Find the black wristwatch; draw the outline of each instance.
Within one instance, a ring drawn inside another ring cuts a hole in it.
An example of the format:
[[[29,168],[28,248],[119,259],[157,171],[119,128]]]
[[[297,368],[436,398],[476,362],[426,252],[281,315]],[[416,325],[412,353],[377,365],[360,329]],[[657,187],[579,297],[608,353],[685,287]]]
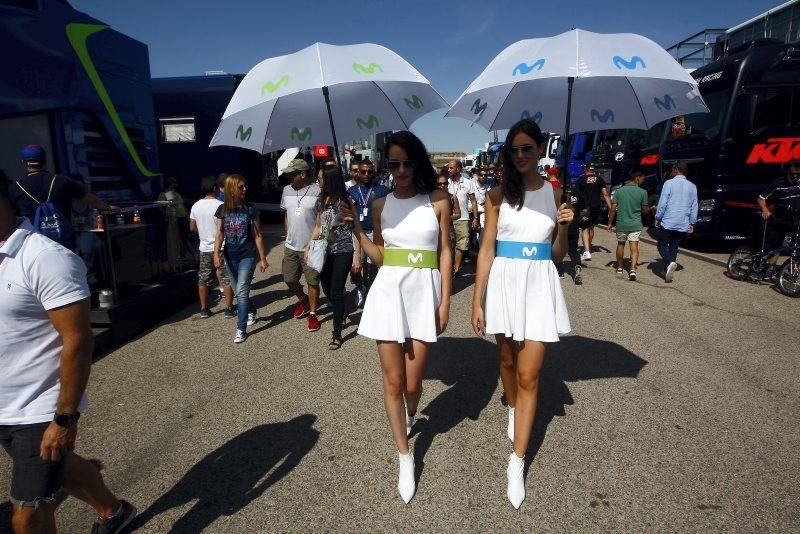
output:
[[[77,412],[73,414],[65,413],[55,413],[53,419],[56,423],[58,425],[65,428],[69,428],[70,426],[78,421],[81,413]]]

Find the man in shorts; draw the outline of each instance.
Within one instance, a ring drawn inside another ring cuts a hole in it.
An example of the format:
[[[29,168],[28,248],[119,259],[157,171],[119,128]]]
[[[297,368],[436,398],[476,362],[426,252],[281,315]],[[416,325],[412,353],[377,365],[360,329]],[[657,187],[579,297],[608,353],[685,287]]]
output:
[[[290,183],[283,190],[280,206],[285,213],[284,224],[286,236],[282,269],[284,281],[297,298],[298,302],[292,316],[298,320],[308,315],[308,332],[314,332],[320,330],[320,323],[317,317],[317,311],[319,296],[319,273],[308,266],[304,261],[305,251],[316,223],[317,203],[321,190],[317,184],[309,184],[309,166],[303,159],[295,159],[284,169],[283,174],[287,175]],[[300,280],[301,274],[304,275],[308,288],[308,296],[304,293]]]
[[[628,277],[630,281],[636,281],[636,268],[638,264],[640,234],[643,229],[642,215],[655,210],[656,208],[647,204],[648,196],[646,191],[640,187],[644,180],[644,175],[641,171],[633,170],[630,175],[630,179],[620,188],[614,191],[611,196],[612,202],[609,214],[608,232],[616,232],[617,241],[616,254],[616,275],[620,278],[624,276],[623,262],[626,242],[630,244],[631,260],[631,265]],[[612,223],[616,215],[616,224]]]
[[[462,164],[457,160],[451,160],[447,167],[450,180],[448,187],[448,192],[456,197],[461,211],[461,217],[453,222],[455,234],[454,276],[459,279],[462,275],[461,269],[464,258],[468,251],[469,245],[470,223],[470,213],[472,217],[472,229],[477,230],[478,223],[477,202],[475,195],[475,187],[473,181],[467,177],[462,176]]]
[[[578,181],[575,188],[582,201],[583,209],[579,215],[581,232],[584,248],[582,259],[587,261],[591,260],[592,243],[594,235],[594,227],[599,222],[601,201],[605,201],[610,210],[611,200],[604,180],[596,175],[592,164],[588,163],[584,169],[584,174]]]
[[[374,236],[372,214],[371,208],[374,201],[390,194],[389,189],[377,183],[373,162],[366,160],[359,164],[358,184],[347,191],[353,200],[360,222],[371,241]],[[358,307],[362,307],[372,281],[377,274],[377,270],[368,258],[364,250],[356,245],[356,251],[360,251],[360,264],[354,263],[354,267],[361,267],[358,271],[354,271],[352,277],[357,293],[356,303]]]
[[[217,281],[223,290],[226,305],[224,313],[226,318],[233,318],[233,293],[225,263],[224,261],[216,271],[213,261],[213,252],[218,220],[215,216],[216,211],[223,202],[217,199],[219,191],[216,179],[212,176],[205,176],[201,182],[201,190],[204,196],[192,206],[190,213],[190,231],[199,234],[199,256],[198,291],[200,306],[200,318],[209,318],[211,314],[208,304],[209,288],[213,287]]]
[[[86,280],[86,269],[80,258],[59,244],[36,232],[28,220],[15,218],[9,199],[8,181],[0,184],[0,341],[0,444],[11,459],[12,482],[9,493],[12,506],[12,529],[18,533],[56,533],[55,510],[65,492],[91,505],[99,517],[92,532],[118,532],[133,520],[137,512],[131,504],[118,499],[106,486],[100,473],[94,465],[74,452],[80,416],[87,406],[85,391],[90,372],[93,344],[90,316],[90,293]]]

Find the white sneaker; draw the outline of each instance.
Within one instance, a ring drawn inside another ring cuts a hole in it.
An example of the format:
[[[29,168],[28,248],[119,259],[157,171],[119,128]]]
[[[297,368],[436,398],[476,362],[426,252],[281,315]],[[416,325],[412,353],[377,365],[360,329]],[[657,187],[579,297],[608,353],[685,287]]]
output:
[[[668,282],[672,282],[674,274],[678,266],[679,265],[675,262],[671,262],[667,268],[665,274],[665,281]]]
[[[515,408],[509,406],[508,411],[508,419],[507,434],[509,439],[513,444],[514,438],[514,432]]]
[[[256,317],[256,312],[254,311],[250,311],[252,312],[248,312],[247,319],[247,326],[251,326],[255,323]]]
[[[244,342],[247,337],[247,333],[245,331],[241,330],[237,330],[234,339],[234,343],[240,343]]]
[[[590,251],[586,250],[588,251],[584,251],[582,255],[581,254],[581,259],[585,261],[591,261],[592,256]]]
[[[410,449],[407,454],[398,453],[399,461],[399,467],[398,490],[403,501],[407,504],[414,496],[416,488],[414,474],[414,458],[413,453]]]
[[[409,415],[406,410],[406,425],[407,437],[410,436],[412,428],[415,422],[415,416],[413,415]]]
[[[509,457],[509,461],[507,469],[507,497],[516,510],[519,508],[525,498],[524,467],[524,457],[519,459],[513,451]]]

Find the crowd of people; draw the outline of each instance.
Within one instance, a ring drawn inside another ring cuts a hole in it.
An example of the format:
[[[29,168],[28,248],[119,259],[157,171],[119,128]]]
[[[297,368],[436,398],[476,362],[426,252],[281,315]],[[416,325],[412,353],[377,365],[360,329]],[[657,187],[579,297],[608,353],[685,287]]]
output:
[[[617,234],[615,273],[624,275],[623,259],[626,243],[631,247],[629,279],[635,280],[642,215],[654,211],[666,282],[673,280],[678,245],[697,221],[697,188],[686,178],[687,166],[681,162],[675,164],[656,207],[648,204],[641,173],[633,172],[625,185],[610,194],[591,169],[566,196],[555,179],[539,174],[537,165],[545,145],[537,123],[524,119],[509,130],[502,152],[503,169],[480,168],[466,174],[457,160],[436,171],[423,144],[413,133],[394,132],[386,142],[387,177],[376,173],[372,161],[353,162],[347,182],[335,159],[321,160],[315,174],[307,162],[297,158],[282,171],[288,182],[281,197],[285,233],[281,271],[284,282],[295,297],[294,319],[306,319],[309,332],[320,330],[318,315],[321,292],[328,298],[333,316],[330,350],[340,349],[348,307],[345,290],[348,275],[357,289],[355,304],[364,306],[357,333],[376,342],[383,384],[384,405],[398,457],[398,493],[407,504],[417,491],[413,451],[409,441],[422,394],[422,382],[428,355],[449,324],[453,279],[462,276],[471,248],[478,243],[470,324],[476,336],[495,338],[507,412],[505,431],[512,445],[506,470],[507,499],[518,509],[525,498],[524,464],[536,410],[539,374],[548,346],[572,329],[559,278],[565,271],[560,261],[569,255],[578,284],[581,261],[590,261],[593,232],[601,202],[609,204],[609,231]],[[0,359],[5,375],[0,385],[0,442],[12,459],[12,523],[16,532],[54,532],[54,508],[69,494],[93,506],[98,516],[92,532],[120,532],[136,515],[135,507],[112,494],[96,468],[74,452],[78,420],[85,407],[93,341],[89,316],[89,293],[84,262],[47,234],[59,220],[42,221],[41,199],[80,199],[105,209],[110,207],[74,184],[66,183],[44,171],[41,152],[26,150],[27,177],[15,183],[0,179],[0,276],[5,294],[0,302],[3,336]],[[225,293],[225,316],[237,319],[234,342],[242,343],[257,314],[248,297],[255,269],[265,272],[269,266],[258,211],[247,202],[247,181],[242,175],[233,174],[202,180],[203,197],[188,211],[188,228],[199,233],[200,264],[198,286],[201,317],[210,317],[209,290],[218,283]],[[797,202],[800,162],[794,161],[787,183],[776,183],[760,198],[787,197]]]

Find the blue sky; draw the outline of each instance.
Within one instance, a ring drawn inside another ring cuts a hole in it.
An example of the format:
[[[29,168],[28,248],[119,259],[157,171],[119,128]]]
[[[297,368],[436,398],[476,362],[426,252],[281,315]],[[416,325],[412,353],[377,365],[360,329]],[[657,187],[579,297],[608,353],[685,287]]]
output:
[[[555,35],[574,27],[597,32],[630,32],[642,34],[666,48],[704,28],[729,28],[778,5],[780,1],[740,0],[602,1],[574,0],[570,2],[551,0],[509,2],[441,1],[397,1],[281,2],[250,0],[209,1],[205,0],[182,0],[121,2],[114,0],[70,0],[73,6],[149,46],[152,77],[198,75],[207,70],[220,69],[232,73],[244,73],[265,58],[291,53],[318,41],[336,44],[374,42],[392,49],[416,67],[451,104],[498,53],[511,43],[522,39]],[[491,139],[490,133],[459,118],[443,118],[444,109],[419,119],[412,128],[432,151],[469,151]]]

